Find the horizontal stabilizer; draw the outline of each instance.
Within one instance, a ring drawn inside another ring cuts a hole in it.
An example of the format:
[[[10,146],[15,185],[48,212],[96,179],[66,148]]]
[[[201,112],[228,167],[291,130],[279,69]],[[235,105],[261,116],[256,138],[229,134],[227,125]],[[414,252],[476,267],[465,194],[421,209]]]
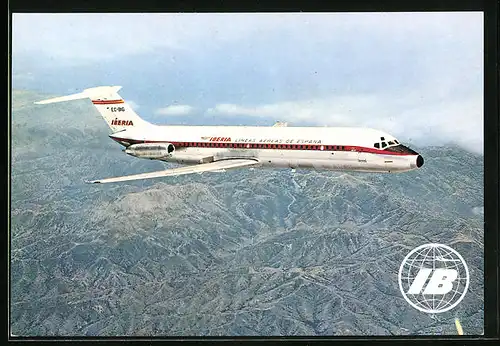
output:
[[[82,92],[70,95],[52,98],[45,100],[34,102],[36,104],[47,104],[74,100],[88,98],[92,98],[90,99],[116,95],[121,88],[121,86],[101,86],[99,87],[90,88],[86,89]]]
[[[105,183],[129,181],[132,180],[147,179],[170,176],[174,176],[197,173],[210,172],[219,172],[223,170],[257,165],[260,162],[256,159],[228,159],[185,167],[176,168],[167,170],[154,172],[137,174],[133,175],[89,181],[85,181],[88,183]]]
[[[67,96],[57,97],[41,101],[33,102],[36,104],[47,104],[61,102],[86,98],[88,98],[88,96],[86,94],[82,93],[79,93]]]

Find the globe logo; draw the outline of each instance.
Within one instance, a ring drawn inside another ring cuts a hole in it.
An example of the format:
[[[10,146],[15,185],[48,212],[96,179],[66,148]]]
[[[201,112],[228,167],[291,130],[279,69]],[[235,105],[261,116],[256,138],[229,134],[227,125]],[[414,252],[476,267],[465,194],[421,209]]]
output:
[[[419,246],[410,252],[404,259],[400,267],[398,277],[400,290],[407,302],[412,306],[420,311],[432,314],[441,313],[452,309],[460,303],[464,297],[468,289],[469,283],[469,273],[467,265],[463,258],[458,252],[446,245],[432,243]]]

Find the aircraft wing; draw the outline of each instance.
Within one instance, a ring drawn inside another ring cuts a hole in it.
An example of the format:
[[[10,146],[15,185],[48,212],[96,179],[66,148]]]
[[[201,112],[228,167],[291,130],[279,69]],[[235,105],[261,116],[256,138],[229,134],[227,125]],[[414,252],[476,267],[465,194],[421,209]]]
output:
[[[176,176],[180,175],[198,173],[214,171],[251,166],[255,165],[259,163],[257,159],[226,159],[223,160],[207,163],[177,168],[161,171],[131,175],[127,176],[116,177],[90,181],[85,181],[88,183],[106,183],[128,181],[132,180],[147,179],[170,176]]]

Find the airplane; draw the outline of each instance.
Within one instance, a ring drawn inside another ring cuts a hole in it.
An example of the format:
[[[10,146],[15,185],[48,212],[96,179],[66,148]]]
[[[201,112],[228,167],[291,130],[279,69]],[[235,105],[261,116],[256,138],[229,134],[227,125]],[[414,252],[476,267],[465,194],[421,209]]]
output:
[[[281,121],[272,126],[201,126],[155,125],[140,118],[118,93],[122,86],[100,86],[86,89],[82,92],[35,102],[35,104],[47,104],[89,98],[102,116],[112,131],[109,137],[125,147],[124,152],[134,157],[178,163],[187,166],[160,171],[86,181],[88,183],[109,183],[208,172],[224,172],[229,169],[243,168],[272,167],[304,169],[392,173],[409,171],[422,167],[424,160],[420,154],[399,142],[394,136],[376,129],[356,127],[295,127]]]

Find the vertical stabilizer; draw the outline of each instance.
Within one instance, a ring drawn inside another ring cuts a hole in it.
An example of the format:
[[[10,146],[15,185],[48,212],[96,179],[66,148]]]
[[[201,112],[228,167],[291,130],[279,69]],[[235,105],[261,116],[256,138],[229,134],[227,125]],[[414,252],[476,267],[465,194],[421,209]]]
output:
[[[90,98],[92,102],[104,119],[113,132],[115,132],[126,129],[151,126],[151,124],[140,118],[134,111],[121,97],[118,93],[122,86],[101,86],[99,87],[89,88],[80,93],[59,97],[53,98],[46,100],[35,102],[35,104],[45,104],[54,103],[86,98]]]

